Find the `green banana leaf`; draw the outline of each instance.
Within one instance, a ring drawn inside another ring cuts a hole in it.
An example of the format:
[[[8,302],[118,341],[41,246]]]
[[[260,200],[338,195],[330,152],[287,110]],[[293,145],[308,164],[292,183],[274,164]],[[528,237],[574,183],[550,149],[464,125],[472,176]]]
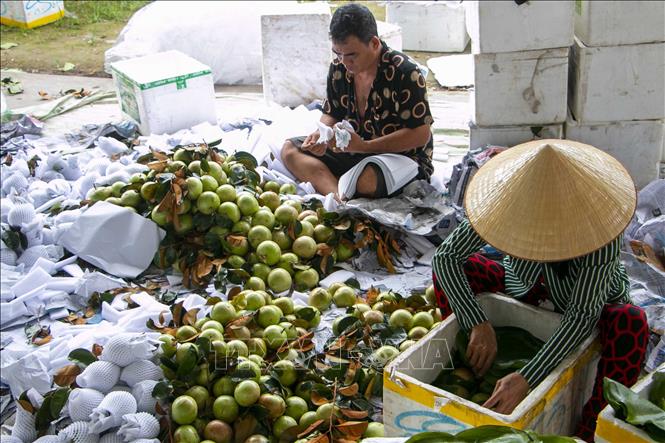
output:
[[[649,400],[661,408],[665,410],[665,372],[657,372],[653,374],[652,383],[649,394]]]
[[[615,411],[617,417],[632,425],[637,426],[644,430],[650,437],[659,442],[665,442],[665,411],[646,399],[644,399],[630,389],[619,383],[606,377],[603,381],[603,394],[606,400],[612,407]]]
[[[426,432],[415,435],[408,439],[405,443],[483,443],[487,442],[498,443],[575,443],[574,439],[569,437],[553,436],[549,435],[543,436],[531,431],[523,431],[504,426],[487,425],[469,429],[460,432],[454,436],[448,433],[442,432]]]

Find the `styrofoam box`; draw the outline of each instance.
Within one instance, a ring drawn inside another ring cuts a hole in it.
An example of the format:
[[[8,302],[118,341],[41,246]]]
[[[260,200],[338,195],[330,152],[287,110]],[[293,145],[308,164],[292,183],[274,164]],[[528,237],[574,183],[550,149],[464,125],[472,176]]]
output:
[[[2,0],[0,3],[0,22],[4,25],[26,28],[33,28],[44,25],[58,20],[65,15],[64,1],[60,0],[23,1],[11,0]]]
[[[111,65],[112,73],[123,114],[137,123],[142,135],[172,133],[205,122],[216,124],[215,99],[212,73],[209,67],[178,51],[168,51],[147,56],[116,62]]]
[[[495,0],[491,1],[465,1],[467,30],[472,42],[472,50],[473,54],[484,53],[510,52],[552,48],[567,47],[571,45],[573,40],[573,2],[564,0],[546,1],[529,1],[519,5],[513,0]]]
[[[386,436],[391,437],[407,436],[426,431],[441,431],[455,433],[468,428],[484,425],[502,425],[522,429],[530,429],[540,433],[564,435],[572,433],[584,403],[590,396],[593,384],[600,347],[596,338],[597,332],[587,339],[555,368],[539,385],[535,387],[510,415],[499,414],[453,394],[430,385],[443,368],[449,368],[456,335],[460,327],[456,315],[451,315],[419,341],[395,358],[384,370],[383,416]],[[527,330],[540,339],[545,340],[553,334],[561,321],[561,315],[518,302],[512,298],[495,294],[482,294],[477,299],[493,326],[513,326]]]
[[[568,48],[557,48],[544,50],[474,55],[474,79],[475,89],[470,95],[473,119],[478,126],[526,125],[541,125],[565,122],[567,106]]]
[[[591,145],[606,152],[614,157],[625,166],[639,189],[643,187],[659,176],[659,163],[664,141],[665,124],[663,120],[631,121],[604,123],[580,123],[569,116],[565,126],[565,138]]]
[[[603,47],[587,47],[576,38],[570,56],[569,102],[574,116],[580,122],[599,122],[660,119],[665,117],[665,43],[657,43]]]
[[[621,1],[576,0],[575,5],[574,34],[587,46],[611,46],[665,41],[665,1],[645,1],[641,0]]]
[[[644,431],[617,418],[614,410],[609,404],[601,412],[598,417],[594,441],[599,443],[629,442],[634,443],[653,443],[654,441]],[[665,362],[653,372],[637,382],[631,389],[642,398],[648,398],[653,379],[654,372],[659,372],[665,372]]]
[[[402,51],[403,49],[402,30],[400,26],[395,24],[389,23],[382,21],[377,21],[377,31],[381,40],[385,41],[388,46],[393,49],[398,51]]]
[[[530,126],[526,125],[518,126],[497,126],[487,127],[477,126],[474,122],[469,122],[470,138],[470,149],[474,149],[488,145],[511,147],[528,141],[540,139],[559,139],[563,137],[563,124],[557,124],[537,126]]]
[[[441,52],[464,52],[469,40],[465,24],[465,12],[463,4],[434,1],[389,1],[386,6],[386,21],[400,26],[402,30],[402,37],[403,49],[418,51]]]
[[[303,104],[308,104],[317,99],[326,98],[326,79],[332,55],[328,33],[331,16],[329,10],[325,13],[272,15],[265,15],[261,17],[263,91],[266,99],[279,105],[293,107]]]

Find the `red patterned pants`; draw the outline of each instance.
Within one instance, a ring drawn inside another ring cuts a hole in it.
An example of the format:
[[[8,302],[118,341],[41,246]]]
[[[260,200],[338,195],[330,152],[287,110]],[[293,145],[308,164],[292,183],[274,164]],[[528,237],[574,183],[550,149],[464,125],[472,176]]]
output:
[[[584,406],[581,419],[576,432],[577,436],[589,442],[593,442],[597,416],[606,405],[602,392],[602,381],[605,376],[630,387],[636,382],[643,364],[645,357],[649,331],[645,312],[639,307],[629,304],[607,304],[603,309],[598,325],[600,331],[601,357],[597,367],[597,373],[591,397]],[[501,264],[474,253],[466,262],[463,267],[471,288],[475,294],[483,292],[505,292],[505,272]],[[541,300],[547,298],[547,292],[541,276],[540,282],[519,301],[535,305]],[[446,297],[433,274],[434,287],[438,304],[444,318],[451,314],[452,310]]]

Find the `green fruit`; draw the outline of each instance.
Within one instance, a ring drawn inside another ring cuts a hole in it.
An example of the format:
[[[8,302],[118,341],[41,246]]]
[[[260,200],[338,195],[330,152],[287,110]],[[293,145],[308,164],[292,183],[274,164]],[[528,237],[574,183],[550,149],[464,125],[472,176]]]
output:
[[[365,303],[357,303],[352,306],[353,310],[352,315],[360,319],[363,319],[363,314],[371,310],[371,307]]]
[[[431,329],[432,325],[434,324],[434,320],[432,316],[429,312],[417,312],[413,317],[412,323],[412,327],[418,327],[418,326],[426,328],[427,330]]]
[[[297,256],[302,258],[309,259],[315,256],[317,251],[317,245],[313,238],[306,236],[301,236],[294,241],[292,246],[292,250]]]
[[[229,184],[223,184],[217,188],[215,192],[216,192],[219,197],[221,202],[234,202],[234,205],[237,197],[235,187]]]
[[[240,211],[243,215],[250,216],[254,215],[259,209],[259,204],[255,197],[251,194],[247,192],[242,192],[237,196],[236,203]]]
[[[277,375],[280,382],[283,386],[290,386],[294,384],[297,379],[297,372],[295,366],[293,362],[288,360],[279,360],[273,365],[273,369]]]
[[[296,420],[289,416],[285,416],[283,415],[276,419],[273,425],[273,435],[278,438],[281,437],[284,432],[290,428],[297,426],[298,424]]]
[[[197,177],[189,177],[186,179],[187,191],[187,197],[191,200],[197,200],[203,191],[203,184],[201,180]]]
[[[278,244],[271,240],[267,240],[260,243],[257,248],[256,251],[259,258],[262,262],[270,266],[275,265],[278,263],[281,257],[281,250]]]
[[[307,290],[313,288],[318,284],[319,280],[319,275],[315,268],[309,268],[309,269],[298,271],[295,274],[294,280],[296,289],[301,290]]]
[[[176,332],[176,339],[179,341],[185,341],[190,339],[198,333],[198,331],[192,326],[186,325],[178,328]]]
[[[291,275],[285,270],[281,268],[271,270],[267,278],[267,282],[269,287],[272,291],[276,293],[280,293],[286,291],[291,288],[292,282]]]
[[[121,204],[124,206],[137,207],[141,202],[141,196],[138,191],[131,189],[126,191],[121,195],[120,200]]]
[[[269,326],[278,324],[283,314],[280,308],[274,305],[267,305],[269,306],[264,306],[259,309],[258,318],[257,316],[256,320],[260,327],[266,328]]]
[[[265,301],[264,297],[259,293],[254,291],[250,291],[245,297],[246,305],[246,309],[251,311],[255,311],[264,306],[265,305]]]
[[[252,217],[252,226],[264,226],[270,229],[272,229],[275,223],[275,217],[272,213],[268,208],[262,208],[257,211]]]
[[[315,213],[311,215],[309,215],[303,218],[301,221],[309,223],[313,228],[319,224],[319,220]],[[313,232],[315,231],[312,231],[312,235],[313,237]]]
[[[317,415],[315,411],[310,411],[306,412],[300,417],[299,422],[300,427],[304,429],[308,428],[311,425],[316,421],[318,420]]]
[[[295,326],[289,322],[285,321],[286,322],[280,322],[279,324],[284,330],[287,336],[287,340],[292,341],[290,340],[295,340],[298,336],[298,334]]]
[[[251,245],[255,250],[263,241],[268,241],[272,239],[272,233],[268,227],[262,225],[258,225],[251,228],[248,234],[248,239]]]
[[[254,362],[250,360],[243,360],[236,366],[236,371],[239,371],[255,374],[251,377],[246,378],[256,381],[258,383],[260,379],[261,375],[261,370],[259,366]]]
[[[260,278],[255,276],[251,276],[247,281],[244,286],[245,289],[256,290],[265,290],[266,286],[265,287],[265,282]]]
[[[362,435],[363,438],[379,438],[384,437],[385,433],[384,431],[384,427],[383,423],[376,422],[372,422],[368,424],[366,431]]]
[[[217,210],[220,205],[220,201],[218,196],[214,192],[208,191],[203,191],[196,201],[196,204],[198,211],[204,214],[209,215],[213,213]]]
[[[117,206],[123,206],[119,197],[108,197],[105,201],[108,203],[113,204]]]
[[[238,235],[229,235],[226,239],[227,243],[226,247],[231,254],[242,256],[246,255],[249,251],[249,243],[246,237]]]
[[[178,217],[178,223],[177,225],[174,223],[176,233],[180,235],[185,234],[193,229],[193,218],[191,214],[183,214]]]
[[[231,229],[232,233],[236,233],[244,235],[247,235],[250,229],[251,229],[251,225],[248,221],[244,220],[240,220],[233,225]]]
[[[198,410],[203,411],[205,408],[208,400],[210,396],[208,389],[202,386],[196,385],[188,389],[184,394],[193,398],[196,402]]]
[[[280,184],[274,181],[268,181],[263,185],[263,189],[266,191],[270,191],[275,193],[279,193],[280,188]]]
[[[260,396],[260,388],[257,382],[250,380],[244,380],[238,384],[234,391],[234,398],[239,405],[244,407],[248,407],[257,402]]]
[[[230,376],[224,376],[219,379],[213,384],[213,394],[217,397],[224,396],[228,397],[232,396],[236,386],[237,386],[237,383],[233,381]],[[215,417],[217,418],[224,419],[216,414],[215,413]]]
[[[411,328],[413,317],[410,312],[404,309],[398,309],[391,314],[389,321],[389,325],[393,328],[402,328],[408,330]]]
[[[145,182],[147,178],[145,174],[141,173],[135,173],[130,177],[129,182],[131,184],[136,184]]]
[[[263,334],[263,338],[270,349],[278,349],[287,342],[287,337],[286,333],[282,327],[278,325],[271,325],[266,327]]]
[[[297,234],[297,237],[313,237],[314,231],[313,225],[309,222],[305,220],[304,220],[302,221],[301,222],[301,230],[299,234]]]
[[[191,161],[188,165],[188,170],[193,173],[199,175],[201,174],[201,162],[198,160],[193,160],[195,161]]]
[[[174,422],[183,425],[191,424],[197,418],[198,410],[197,402],[191,396],[185,395],[181,395],[174,400],[171,409],[171,416]]]
[[[338,416],[339,414],[339,408],[332,403],[326,403],[321,405],[317,408],[316,415],[318,420],[329,420],[333,415]]]
[[[267,281],[269,274],[270,273],[272,269],[267,264],[263,263],[257,263],[252,266],[252,275],[260,279],[265,282]]]
[[[233,438],[233,430],[231,426],[224,421],[216,420],[212,420],[206,425],[204,429],[203,434],[205,438],[216,443],[231,443]]]
[[[121,195],[123,190],[126,185],[127,184],[121,181],[117,181],[112,184],[110,188],[111,188],[111,192],[112,196],[117,197],[119,198]]]
[[[411,328],[408,333],[408,338],[414,340],[418,340],[425,336],[427,334],[428,330],[428,329],[421,326],[417,326],[412,328]]]
[[[334,233],[334,229],[328,226],[321,224],[315,226],[314,231],[314,238],[317,243],[327,243],[332,237]]]
[[[225,342],[220,340],[216,340],[211,342],[213,356],[215,361],[220,361],[228,356],[228,350],[227,346]]]
[[[213,329],[218,331],[222,333],[223,335],[224,331],[224,328],[221,322],[207,318],[204,317],[203,320],[206,320],[201,326],[200,330],[204,331],[208,329]]]
[[[399,354],[399,350],[392,346],[386,345],[382,346],[373,352],[372,356],[375,362],[380,366],[384,366],[391,360]]]
[[[278,307],[283,315],[293,314],[294,310],[294,304],[292,299],[288,297],[280,297],[273,300],[273,304]]]
[[[149,181],[144,183],[141,187],[140,192],[141,197],[146,201],[151,202],[155,197],[158,188],[158,184],[151,181]]]
[[[220,164],[213,161],[209,161],[208,164],[209,169],[207,173],[216,180],[219,185],[227,184],[227,176]]]
[[[196,344],[189,342],[186,343],[178,344],[176,352],[175,357],[176,362],[180,364],[188,354],[195,352],[198,356],[198,347]]]
[[[192,203],[191,204],[191,200],[187,199],[183,199],[180,204],[180,205],[177,206],[177,211],[175,212],[179,215],[185,214],[189,212],[190,212]]]
[[[337,254],[337,258],[338,262],[342,262],[347,260],[351,258],[354,253],[354,249],[352,245],[350,246],[343,242],[341,242],[336,246],[335,250]]]
[[[276,267],[286,270],[290,275],[294,275],[295,271],[292,265],[299,263],[299,257],[293,253],[289,252],[290,253],[283,253]]]
[[[221,203],[217,209],[218,214],[234,223],[239,222],[241,217],[240,211],[235,203],[229,201],[225,201]]]
[[[344,286],[336,290],[333,296],[333,301],[337,307],[346,307],[353,306],[357,301],[355,291],[352,287]]]
[[[214,305],[210,314],[211,319],[225,325],[230,321],[235,319],[237,314],[235,309],[231,303],[227,302],[219,302]]]
[[[188,168],[187,167],[187,166],[183,161],[179,161],[175,160],[177,161],[172,161],[168,163],[167,164],[167,170],[170,172],[174,173],[178,171],[179,170]]]
[[[409,348],[411,346],[417,342],[413,340],[404,340],[399,346],[399,351],[402,352]]]
[[[176,339],[172,336],[167,334],[163,334],[158,338],[162,343],[160,347],[163,357],[170,358],[175,355],[176,351]]]
[[[300,420],[301,417],[308,411],[308,407],[307,403],[303,398],[295,396],[291,396],[286,399],[286,406],[285,415],[292,417],[296,420]]]
[[[434,287],[433,285],[429,285],[426,289],[425,294],[425,298],[429,305],[436,306],[437,306],[437,300],[435,294]]]
[[[204,175],[200,178],[202,185],[203,191],[206,192],[206,191],[211,192],[215,192],[220,185],[215,178],[209,175]]]
[[[278,244],[282,250],[286,250],[290,249],[292,245],[292,241],[288,234],[282,230],[277,230],[272,232],[272,240]]]
[[[363,315],[363,319],[365,323],[369,325],[381,323],[384,321],[384,316],[382,312],[374,310],[366,311]]]
[[[87,198],[93,201],[100,201],[104,200],[112,195],[112,191],[110,187],[100,187],[98,188],[94,188],[89,191],[87,195]]]
[[[267,347],[265,342],[262,338],[254,337],[246,341],[247,346],[249,354],[249,358],[256,356],[265,357],[267,353]]]
[[[279,396],[272,394],[266,394],[260,395],[258,402],[259,405],[266,409],[270,418],[274,419],[283,415],[286,409],[286,404],[283,398]]]
[[[292,183],[285,183],[280,186],[279,192],[282,194],[296,194],[296,185]]]
[[[173,160],[188,163],[192,160],[191,152],[185,149],[181,148],[177,150],[176,150],[173,156]]]
[[[228,355],[235,357],[240,357],[238,356],[246,357],[250,354],[246,343],[240,340],[235,339],[230,341],[227,343]]]
[[[209,329],[202,331],[199,337],[203,338],[207,338],[210,342],[217,341],[223,341],[223,333],[215,329]]]
[[[297,219],[298,215],[298,211],[292,205],[283,204],[275,209],[275,217],[276,221],[286,226],[292,223]]]
[[[244,443],[270,443],[270,440],[266,437],[262,435],[256,434],[251,436],[244,441]]]
[[[273,213],[280,205],[280,198],[278,194],[271,191],[267,191],[262,193],[259,197],[259,201],[261,205],[269,208]]]
[[[195,427],[190,425],[186,425],[182,426],[179,426],[174,433],[174,443],[199,443],[200,439],[199,435]]]

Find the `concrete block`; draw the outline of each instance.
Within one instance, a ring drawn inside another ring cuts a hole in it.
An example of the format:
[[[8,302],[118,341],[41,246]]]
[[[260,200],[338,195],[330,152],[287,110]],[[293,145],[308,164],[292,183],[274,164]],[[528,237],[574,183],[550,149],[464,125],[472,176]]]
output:
[[[469,122],[470,138],[470,149],[474,149],[488,145],[492,145],[510,147],[526,142],[539,139],[559,139],[563,138],[563,124],[557,124],[537,126],[530,126],[526,125],[518,126],[504,126],[482,127],[478,126],[473,122]]]
[[[266,100],[280,105],[293,107],[303,104],[307,104],[316,99],[323,99],[326,95],[326,80],[332,55],[328,33],[331,14],[327,13],[268,15],[261,16],[262,56],[262,67],[263,89]]]
[[[417,51],[442,52],[463,52],[469,41],[465,23],[465,13],[463,5],[458,3],[433,1],[391,1],[386,4],[386,21],[400,26],[402,30],[403,49]]]
[[[137,122],[141,133],[145,135],[171,133],[206,122],[216,125],[215,98],[212,73],[209,67],[178,51],[174,50],[117,62],[110,65],[123,116]]]
[[[604,47],[588,47],[576,39],[571,51],[570,62],[569,100],[572,112],[576,119],[581,122],[599,122],[660,119],[665,117],[665,43],[657,43]]]
[[[624,165],[639,188],[643,187],[659,176],[659,163],[662,155],[665,127],[664,120],[636,121],[628,121],[605,123],[584,123],[574,120],[572,116],[569,116],[565,126],[565,138],[591,145],[612,155]]]
[[[665,1],[644,1],[640,0],[628,1],[621,1],[577,0],[575,4],[574,32],[577,38],[581,40],[586,46],[608,46],[625,45],[665,41]]]
[[[395,24],[390,23],[381,21],[377,21],[377,29],[379,36],[389,47],[398,51],[402,51],[403,49],[402,30],[400,26]]]
[[[473,121],[480,126],[525,125],[544,125],[564,122],[566,117],[566,98],[568,67],[568,47],[544,50],[474,55],[475,90],[471,95]]]
[[[495,0],[491,1],[465,1],[467,30],[472,42],[472,50],[473,54],[484,53],[510,52],[565,47],[571,46],[573,39],[573,12],[574,2],[561,0],[549,1],[529,1],[519,5],[513,0]]]
[[[21,1],[13,0],[2,0],[0,3],[0,22],[4,25],[30,29],[44,25],[58,20],[65,15],[64,1],[60,0]]]

